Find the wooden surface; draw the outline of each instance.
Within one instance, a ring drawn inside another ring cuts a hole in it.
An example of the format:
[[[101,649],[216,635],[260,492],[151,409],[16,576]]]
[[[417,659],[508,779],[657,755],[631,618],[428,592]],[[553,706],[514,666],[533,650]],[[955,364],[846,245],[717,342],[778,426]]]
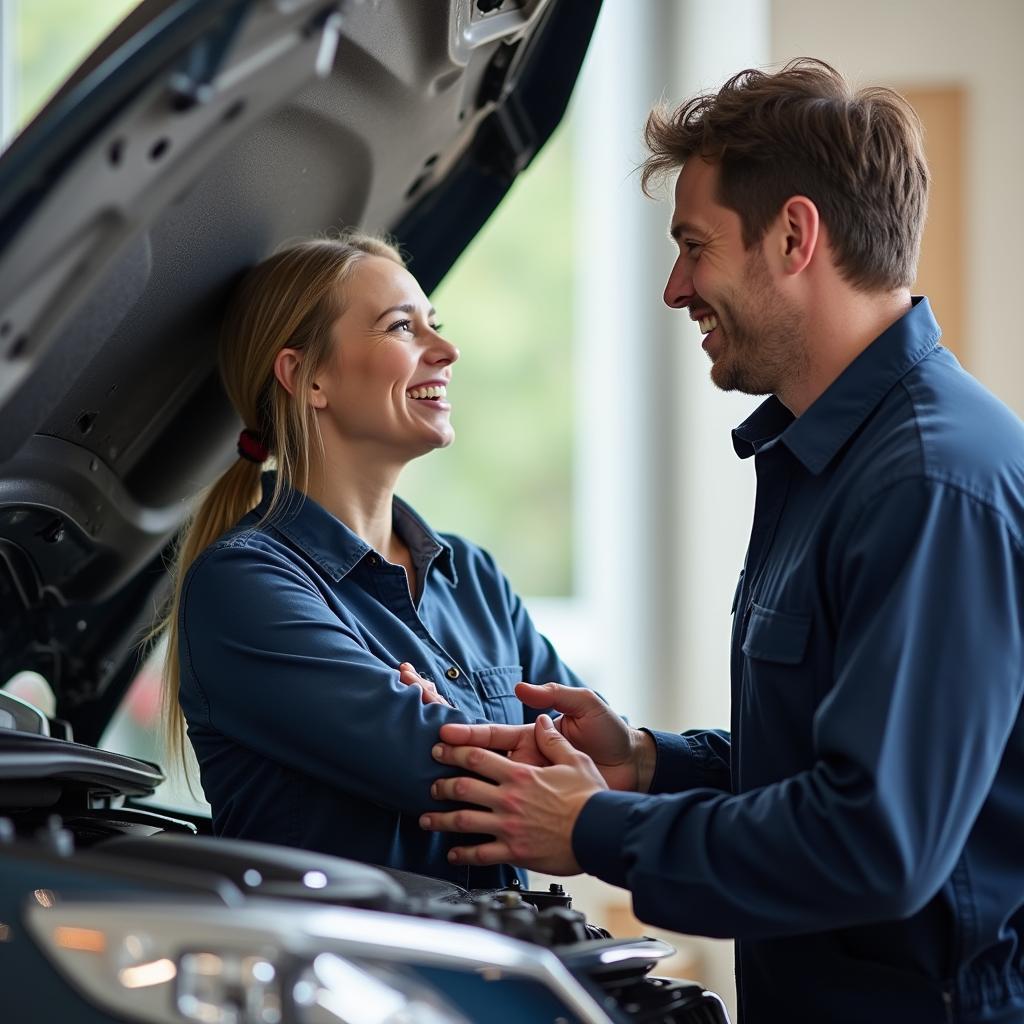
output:
[[[942,343],[954,352],[963,364],[969,368],[970,350],[969,326],[965,320],[967,295],[966,278],[966,256],[967,252],[964,167],[967,141],[966,136],[967,103],[964,89],[959,86],[914,87],[902,88],[896,87],[913,106],[924,124],[926,155],[932,175],[931,193],[917,280],[911,291],[915,294],[927,294],[943,332]]]

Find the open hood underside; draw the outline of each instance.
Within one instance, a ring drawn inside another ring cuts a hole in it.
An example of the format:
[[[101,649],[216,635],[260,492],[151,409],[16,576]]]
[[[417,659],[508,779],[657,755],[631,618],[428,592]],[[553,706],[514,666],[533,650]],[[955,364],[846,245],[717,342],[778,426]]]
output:
[[[427,291],[441,279],[560,120],[593,29],[599,0],[506,0],[500,7],[471,0],[338,3],[308,0],[148,0],[93,54],[0,160],[0,682],[22,668],[41,671],[57,692],[59,714],[78,718],[75,734],[89,742],[136,666],[137,640],[166,584],[162,558],[194,495],[228,465],[239,425],[216,379],[216,342],[223,299],[238,275],[288,239],[349,225],[397,234]]]

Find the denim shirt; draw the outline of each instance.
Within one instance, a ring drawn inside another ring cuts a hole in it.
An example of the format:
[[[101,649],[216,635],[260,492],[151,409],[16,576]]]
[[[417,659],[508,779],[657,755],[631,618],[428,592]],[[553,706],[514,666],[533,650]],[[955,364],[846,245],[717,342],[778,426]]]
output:
[[[638,917],[681,931],[737,938],[737,978],[742,1021],[915,1022],[1024,1020],[1024,546],[1024,424],[964,371],[938,342],[939,332],[926,300],[916,300],[911,310],[870,345],[797,420],[772,397],[733,433],[736,452],[755,461],[757,493],[751,538],[733,609],[731,732],[656,733],[657,767],[650,794],[601,793],[588,800],[574,830],[574,849],[583,868],[632,890]]]
[[[459,838],[423,831],[417,823],[420,812],[445,806],[432,800],[428,791],[434,778],[460,773],[435,762],[429,753],[444,722],[532,723],[539,712],[525,707],[512,692],[519,680],[582,685],[533,625],[521,601],[488,553],[458,537],[436,534],[405,502],[393,500],[393,524],[411,552],[420,586],[414,602],[404,570],[385,559],[316,502],[292,491],[284,511],[263,522],[275,476],[264,473],[262,504],[201,554],[185,575],[180,610],[181,703],[218,835],[280,843],[449,879],[469,888],[508,884],[512,869],[449,866],[445,853]],[[397,666],[408,660],[453,706],[423,705],[418,688],[401,685]]]

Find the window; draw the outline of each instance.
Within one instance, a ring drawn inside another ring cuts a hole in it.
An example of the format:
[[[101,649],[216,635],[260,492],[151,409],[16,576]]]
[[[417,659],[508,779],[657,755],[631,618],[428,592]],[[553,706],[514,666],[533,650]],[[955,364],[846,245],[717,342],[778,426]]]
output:
[[[81,61],[140,0],[54,0],[0,0],[0,146],[6,145],[32,117]]]
[[[431,297],[447,337],[461,348],[450,391],[456,438],[451,448],[425,456],[406,468],[398,489],[436,529],[459,533],[491,551],[519,593],[548,597],[567,597],[575,591],[572,558],[574,392],[573,383],[572,158],[569,126],[564,122]]]

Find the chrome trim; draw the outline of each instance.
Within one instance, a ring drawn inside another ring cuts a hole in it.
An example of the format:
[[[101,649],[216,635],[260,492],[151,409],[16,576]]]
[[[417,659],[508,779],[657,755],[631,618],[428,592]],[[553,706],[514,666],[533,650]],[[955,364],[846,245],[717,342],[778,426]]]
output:
[[[675,954],[675,948],[662,940],[647,937],[643,938],[589,940],[561,947],[559,951],[559,959],[573,971],[591,976],[610,973],[608,969],[617,972],[624,970],[650,970],[657,962]]]
[[[602,964],[617,964],[621,965],[634,964],[638,966],[672,956],[677,951],[670,945],[661,940],[651,939],[642,943],[634,941],[617,946],[606,947],[600,951],[598,958]]]
[[[10,729],[50,737],[49,722],[47,716],[39,709],[29,702],[11,693],[0,690],[0,729]]]
[[[702,999],[706,1002],[714,1004],[715,1009],[721,1013],[720,1024],[731,1024],[730,1018],[725,1003],[719,995],[709,990],[704,990]]]

